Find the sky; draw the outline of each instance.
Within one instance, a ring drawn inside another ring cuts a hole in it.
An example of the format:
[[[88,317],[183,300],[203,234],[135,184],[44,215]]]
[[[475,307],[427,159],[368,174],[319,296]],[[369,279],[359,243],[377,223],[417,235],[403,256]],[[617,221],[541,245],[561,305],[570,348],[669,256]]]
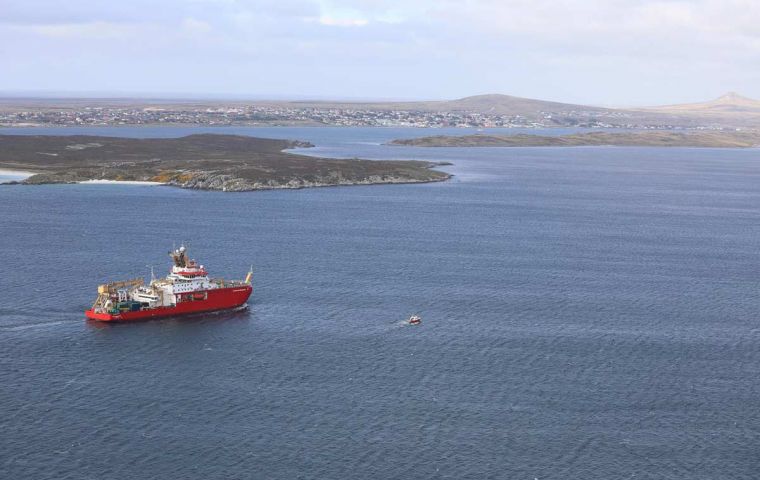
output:
[[[299,99],[451,99],[489,92],[567,102],[611,106],[650,105],[708,100],[729,91],[760,99],[760,0],[212,0],[0,0],[0,94],[39,94]]]

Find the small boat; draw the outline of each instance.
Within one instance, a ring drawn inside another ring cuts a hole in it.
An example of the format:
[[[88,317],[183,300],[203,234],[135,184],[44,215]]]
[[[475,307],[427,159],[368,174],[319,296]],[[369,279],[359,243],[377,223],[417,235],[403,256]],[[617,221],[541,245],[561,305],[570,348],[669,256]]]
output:
[[[420,316],[416,315],[412,315],[408,320],[408,324],[413,325],[420,325],[422,320]]]

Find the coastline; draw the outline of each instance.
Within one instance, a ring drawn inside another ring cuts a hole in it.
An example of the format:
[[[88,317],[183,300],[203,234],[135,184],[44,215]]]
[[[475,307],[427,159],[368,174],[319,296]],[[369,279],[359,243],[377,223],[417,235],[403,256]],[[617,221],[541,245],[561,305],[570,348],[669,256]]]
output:
[[[19,181],[24,180],[36,174],[36,172],[31,172],[31,171],[0,168],[0,179],[4,181]]]
[[[97,179],[92,179],[88,180],[75,182],[79,184],[100,185],[143,185],[156,186],[165,185],[167,184],[162,182],[146,181],[133,181],[119,180]]]
[[[295,190],[315,188],[344,187],[357,186],[414,184],[435,183],[449,181],[454,175],[446,172],[436,171],[443,175],[439,177],[427,179],[386,178],[378,177],[352,181],[341,180],[336,182],[289,182],[285,184],[257,184],[244,188],[230,188],[226,186],[218,186],[210,187],[203,182],[197,183],[184,183],[173,181],[165,182],[95,179],[75,181],[53,181],[27,182],[25,178],[4,177],[0,173],[0,185],[40,185],[63,184],[94,185],[121,185],[144,186],[165,186],[195,190],[231,192],[246,192],[272,190]],[[431,169],[438,165],[432,165]]]
[[[50,184],[81,184],[166,185],[189,189],[235,192],[256,190],[289,189],[350,185],[422,183],[448,180],[452,175],[434,168],[442,165],[436,162],[409,160],[373,160],[319,157],[284,151],[312,147],[312,143],[295,140],[272,139],[226,134],[197,133],[180,137],[154,138],[113,137],[93,135],[0,135],[0,145],[9,152],[5,166],[9,170],[17,167],[29,172],[0,178],[2,183],[31,185]]]
[[[464,147],[468,148],[487,147],[649,147],[666,148],[670,147],[691,148],[760,148],[760,132],[753,130],[731,131],[657,131],[614,132],[604,131],[574,133],[555,136],[537,135],[521,133],[513,135],[495,134],[480,134],[459,136],[453,135],[441,135],[390,140],[386,145],[434,148],[447,147]]]

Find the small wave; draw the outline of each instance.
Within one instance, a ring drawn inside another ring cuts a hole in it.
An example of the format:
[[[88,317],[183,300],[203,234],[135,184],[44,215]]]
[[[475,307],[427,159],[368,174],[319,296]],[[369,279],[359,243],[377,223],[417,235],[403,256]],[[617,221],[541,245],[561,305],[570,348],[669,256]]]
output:
[[[71,323],[68,321],[54,321],[50,322],[42,322],[38,323],[24,324],[5,326],[0,327],[0,331],[20,331],[38,328],[44,328],[56,326],[64,324]]]

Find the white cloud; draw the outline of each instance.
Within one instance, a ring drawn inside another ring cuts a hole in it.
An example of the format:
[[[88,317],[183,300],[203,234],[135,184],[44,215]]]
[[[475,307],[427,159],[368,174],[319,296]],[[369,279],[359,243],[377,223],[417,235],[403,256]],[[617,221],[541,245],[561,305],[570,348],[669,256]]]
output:
[[[330,26],[353,27],[359,27],[364,26],[368,24],[368,20],[361,18],[345,18],[335,17],[328,15],[323,15],[319,18],[319,22],[323,25]]]
[[[121,72],[110,82],[125,90],[145,88],[145,79],[186,90],[222,92],[329,94],[393,97],[447,97],[491,91],[554,99],[606,103],[644,103],[693,99],[735,89],[760,97],[760,2],[753,0],[153,0],[106,2],[97,0],[0,0],[0,62],[14,67],[0,78],[0,89],[22,88],[36,78],[34,86],[51,89],[97,88],[109,72]],[[89,61],[103,64],[101,77],[85,76],[64,66]],[[47,64],[61,65],[57,76],[41,75]],[[215,71],[235,70],[239,75],[215,75]]]

